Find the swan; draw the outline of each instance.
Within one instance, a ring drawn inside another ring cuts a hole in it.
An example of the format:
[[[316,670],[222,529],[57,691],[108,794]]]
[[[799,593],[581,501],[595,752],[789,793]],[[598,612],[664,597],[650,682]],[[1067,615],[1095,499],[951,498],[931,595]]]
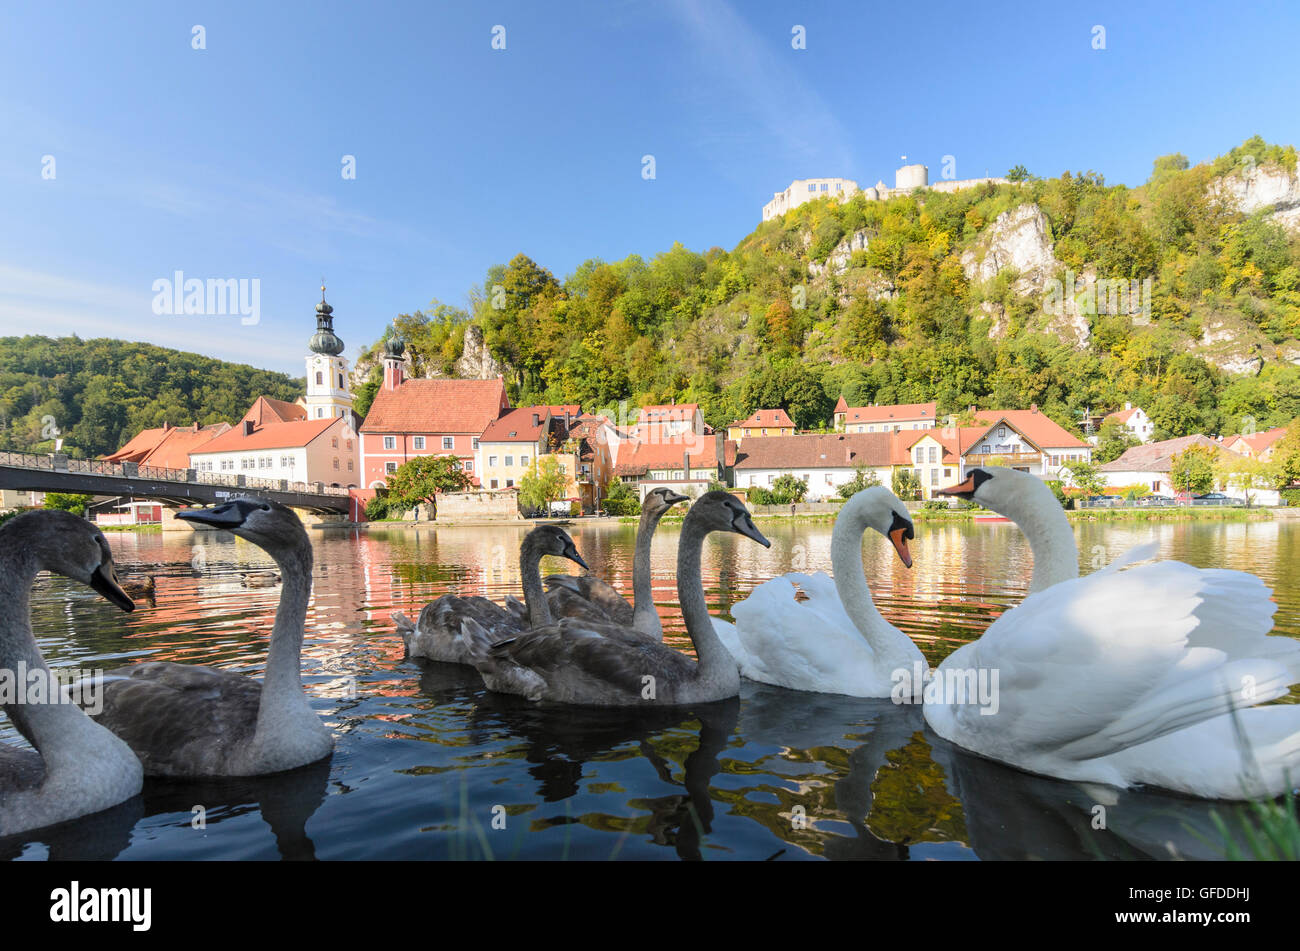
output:
[[[516,614],[482,596],[443,595],[424,607],[414,623],[402,611],[391,614],[410,656],[450,663],[467,664],[471,662],[458,629],[464,617],[472,617],[498,640],[516,632],[550,624],[552,617],[541,579],[540,562],[545,555],[565,557],[586,568],[570,536],[556,525],[541,525],[529,532],[520,546],[520,567],[526,603],[526,614]]]
[[[678,600],[699,661],[660,643],[647,642],[640,633],[610,622],[598,623],[569,618],[497,642],[472,617],[462,620],[462,634],[474,662],[489,690],[521,695],[533,701],[593,706],[667,705],[712,702],[739,694],[738,668],[713,630],[702,585],[700,564],[704,538],[713,531],[737,532],[769,548],[771,543],[756,529],[746,507],[727,491],[717,490],[704,494],[689,510],[683,522],[677,557]]]
[[[648,492],[643,502],[636,539],[633,566],[633,603],[629,604],[611,585],[589,573],[577,576],[564,574],[546,576],[544,583],[548,586],[547,597],[553,617],[575,616],[590,617],[589,607],[599,608],[609,621],[643,634],[647,640],[663,642],[662,624],[653,600],[650,556],[652,538],[663,515],[675,504],[689,501],[689,497],[659,486]],[[522,618],[527,608],[512,597],[507,597],[507,606],[513,613]]]
[[[312,710],[301,688],[301,648],[311,587],[312,545],[297,515],[277,502],[242,496],[215,507],[180,510],[176,518],[229,531],[261,547],[274,558],[284,579],[270,642],[263,682],[229,671],[167,662],[149,662],[133,666],[105,684],[103,711],[95,718],[125,741],[141,759],[146,775],[184,778],[263,775],[295,768],[331,755],[333,735]]]
[[[912,566],[907,542],[914,537],[913,523],[905,507],[887,487],[875,486],[856,493],[844,504],[834,523],[831,546],[834,581],[822,571],[811,575],[792,572],[759,585],[731,609],[736,625],[714,618],[715,629],[747,679],[792,689],[861,697],[890,697],[898,688],[897,670],[906,672],[905,683],[921,685],[912,672],[926,669],[924,656],[908,636],[884,619],[874,604],[863,573],[862,533],[870,527],[889,539],[905,566]],[[807,601],[795,601],[796,583],[809,595]]]
[[[1172,560],[1132,566],[1130,557],[1088,576],[1068,578],[1036,591],[992,624],[980,639],[958,649],[938,667],[925,691],[924,716],[938,735],[974,753],[1042,775],[1122,787],[1149,785],[1203,798],[1244,799],[1282,795],[1300,775],[1300,706],[1255,706],[1287,694],[1289,685],[1300,680],[1300,641],[1268,634],[1276,608],[1269,588],[1256,576],[1240,571],[1198,568]],[[1034,475],[990,466],[971,470],[965,481],[945,492],[975,501],[1017,522],[1031,538],[1063,546],[1070,526],[1049,488]],[[976,685],[991,685],[993,704],[967,696]]]
[[[35,747],[36,753],[0,744],[0,835],[8,835],[100,812],[139,794],[144,777],[138,758],[122,740],[87,716],[57,684],[35,640],[30,623],[29,592],[39,572],[49,570],[90,586],[123,611],[131,611],[135,606],[116,581],[109,545],[101,532],[90,523],[65,511],[39,510],[16,516],[0,528],[0,601],[7,609],[0,614],[0,663],[8,685],[4,707],[19,732]],[[33,673],[46,688],[39,695],[33,691]]]

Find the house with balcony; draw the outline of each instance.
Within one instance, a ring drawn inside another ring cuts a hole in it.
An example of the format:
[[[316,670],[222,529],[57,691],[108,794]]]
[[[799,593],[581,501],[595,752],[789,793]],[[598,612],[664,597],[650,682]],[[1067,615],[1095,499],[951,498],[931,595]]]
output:
[[[961,460],[960,482],[970,468],[988,465],[1001,465],[1034,474],[1044,479],[1057,479],[1071,461],[1091,461],[1093,446],[1073,434],[1041,412],[1034,403],[1029,410],[987,410],[976,413],[980,426],[947,429],[961,439],[961,444],[957,447]],[[969,433],[971,429],[979,430],[979,434]]]
[[[385,344],[384,379],[360,428],[362,484],[365,488],[387,488],[387,480],[409,459],[426,455],[454,455],[473,485],[482,486],[475,460],[480,438],[490,424],[511,409],[503,380],[431,379],[405,379],[404,344],[399,338],[391,337]]]
[[[727,437],[739,444],[746,438],[759,438],[795,435],[795,426],[785,409],[758,409],[746,419],[730,423],[727,428]]]

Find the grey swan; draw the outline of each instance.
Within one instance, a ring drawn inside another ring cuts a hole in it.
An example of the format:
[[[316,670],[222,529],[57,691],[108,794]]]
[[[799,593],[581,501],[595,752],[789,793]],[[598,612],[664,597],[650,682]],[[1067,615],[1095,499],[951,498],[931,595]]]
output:
[[[663,487],[652,489],[643,501],[636,539],[633,566],[633,600],[631,604],[609,584],[589,573],[577,576],[564,574],[547,576],[544,581],[548,588],[547,597],[552,616],[602,619],[590,610],[596,607],[609,621],[643,634],[648,641],[663,642],[662,624],[653,600],[650,557],[652,538],[663,515],[675,504],[689,501],[689,497]],[[515,599],[507,598],[507,606],[516,616],[523,617],[527,609]]]
[[[736,532],[770,548],[770,543],[755,527],[747,508],[731,494],[718,489],[702,496],[689,511],[683,523],[678,551],[677,578],[679,601],[698,661],[660,643],[647,642],[640,633],[610,622],[592,622],[569,618],[498,641],[471,617],[462,619],[462,637],[489,690],[520,695],[532,701],[591,706],[673,705],[711,702],[739,695],[740,680],[736,664],[714,631],[703,589],[700,566],[704,538],[713,531]]]
[[[469,654],[459,634],[461,620],[469,616],[498,639],[529,628],[551,624],[552,618],[541,580],[540,561],[546,554],[567,558],[586,568],[570,536],[556,525],[540,525],[525,536],[520,548],[520,566],[526,605],[526,615],[512,612],[485,597],[446,594],[423,607],[415,623],[402,612],[392,612],[392,617],[411,657],[464,665],[471,664]]]
[[[20,733],[34,746],[35,752],[0,744],[0,835],[8,835],[100,812],[136,796],[142,790],[143,774],[139,760],[125,743],[89,718],[56,683],[35,640],[30,623],[30,589],[40,571],[49,570],[89,586],[126,612],[135,607],[116,580],[109,545],[101,532],[90,523],[67,512],[48,510],[18,515],[0,527],[0,597],[7,608],[0,617],[0,663],[18,690],[28,689],[25,697],[7,696],[4,709]],[[31,674],[36,671],[46,688],[40,695],[30,691]],[[18,670],[28,674],[16,683]]]
[[[176,518],[228,531],[261,547],[274,558],[284,579],[271,636],[263,682],[241,674],[206,667],[149,661],[126,669],[105,685],[103,710],[95,719],[125,741],[142,761],[146,775],[185,778],[264,775],[296,768],[331,755],[334,737],[308,704],[301,685],[301,648],[311,587],[312,545],[299,519],[289,508],[271,501],[242,496],[217,507],[178,511]]]

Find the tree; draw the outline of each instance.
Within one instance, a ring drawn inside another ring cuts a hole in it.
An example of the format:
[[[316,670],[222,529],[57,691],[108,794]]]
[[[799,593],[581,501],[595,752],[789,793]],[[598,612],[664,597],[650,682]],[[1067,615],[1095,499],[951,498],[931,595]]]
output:
[[[1247,508],[1252,504],[1252,491],[1270,488],[1277,482],[1277,466],[1270,462],[1244,455],[1225,449],[1220,451],[1214,466],[1214,479],[1225,487],[1241,491]]]
[[[774,482],[771,493],[773,497],[773,504],[786,504],[802,502],[808,490],[808,482],[798,479],[792,474],[787,474],[780,475]]]
[[[1021,164],[1017,164],[1007,172],[1005,177],[1012,182],[1022,182],[1028,180],[1031,176],[1025,166]]]
[[[920,482],[911,469],[899,468],[894,470],[892,478],[892,490],[899,499],[905,501],[915,501],[919,498],[921,489]]]
[[[1214,487],[1215,475],[1216,451],[1208,446],[1193,444],[1172,459],[1171,464],[1170,480],[1175,489],[1181,492],[1200,493],[1208,492]]]
[[[1113,419],[1104,421],[1099,431],[1098,441],[1093,457],[1096,462],[1104,464],[1113,461],[1121,456],[1127,449],[1141,444],[1141,440],[1136,437],[1122,424]]]
[[[84,516],[86,508],[93,500],[93,496],[86,494],[74,494],[54,492],[49,492],[44,495],[43,508],[66,511],[78,516]]]
[[[864,465],[859,464],[855,468],[855,473],[853,479],[838,487],[837,492],[840,497],[847,500],[857,493],[867,488],[880,485],[879,479],[874,469],[869,469]]]
[[[566,497],[568,478],[561,470],[559,460],[554,454],[547,454],[534,459],[519,482],[519,497],[521,504],[528,508],[539,509],[549,513],[551,504]]]
[[[1068,481],[1072,487],[1080,489],[1087,496],[1099,495],[1103,493],[1108,484],[1097,463],[1083,460],[1073,460],[1068,463],[1068,467],[1063,467],[1061,473]]]
[[[607,514],[617,516],[638,515],[641,507],[636,488],[631,484],[620,481],[616,481],[610,484],[607,494],[603,502],[603,509]]]
[[[1300,481],[1300,418],[1292,421],[1285,435],[1273,445],[1272,461],[1275,468],[1276,488],[1284,488]]]
[[[389,480],[389,511],[408,509],[422,502],[433,506],[436,520],[436,495],[441,492],[462,491],[470,487],[470,481],[457,457],[448,455],[416,457],[401,465]]]

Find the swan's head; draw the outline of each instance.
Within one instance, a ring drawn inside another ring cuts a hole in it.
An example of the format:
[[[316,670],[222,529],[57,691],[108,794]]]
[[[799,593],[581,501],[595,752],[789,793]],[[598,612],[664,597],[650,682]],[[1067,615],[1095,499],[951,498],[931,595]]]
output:
[[[660,517],[677,503],[689,501],[689,497],[675,492],[667,488],[659,487],[648,492],[642,504],[643,513],[647,512],[656,517]]]
[[[526,536],[524,545],[544,555],[552,555],[569,559],[584,569],[589,568],[579,554],[571,537],[561,527],[550,525],[542,525],[535,528]]]
[[[1060,508],[1050,489],[1042,479],[1029,473],[1000,466],[986,466],[968,470],[966,479],[958,485],[936,491],[941,495],[948,495],[972,501],[1008,517],[1014,512],[1022,510],[1027,506],[1050,503],[1052,508]]]
[[[134,610],[134,603],[121,587],[113,565],[111,550],[102,532],[91,523],[71,513],[57,510],[40,510],[16,516],[0,528],[0,546],[7,548],[11,546],[26,551],[40,570],[48,570],[89,586],[119,608],[128,612]]]
[[[290,508],[274,501],[252,497],[240,497],[214,507],[181,510],[175,515],[179,519],[229,531],[255,544],[272,555],[304,547],[310,550],[310,542],[299,518]]]
[[[771,544],[757,529],[753,524],[750,512],[741,501],[725,490],[714,490],[703,495],[690,509],[686,519],[696,522],[702,522],[708,531],[727,531],[741,534],[768,548]]]
[[[853,495],[845,504],[835,524],[838,529],[843,518],[846,529],[860,531],[864,528],[872,528],[888,539],[894,547],[900,559],[907,568],[913,565],[907,541],[914,539],[914,524],[906,507],[891,490],[883,486],[872,486]]]

